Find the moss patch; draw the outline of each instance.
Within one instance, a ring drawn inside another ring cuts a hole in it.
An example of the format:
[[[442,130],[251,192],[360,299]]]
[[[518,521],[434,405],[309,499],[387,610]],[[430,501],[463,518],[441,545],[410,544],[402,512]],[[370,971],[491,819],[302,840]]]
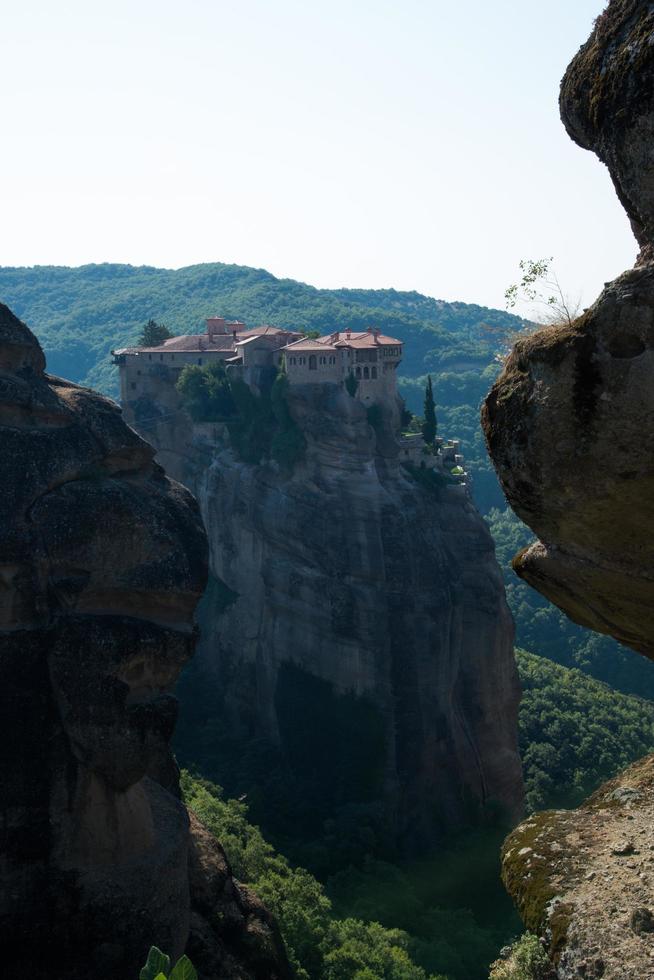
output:
[[[550,946],[550,954],[555,961],[564,948],[573,909],[569,904],[554,901],[572,882],[575,871],[572,861],[561,843],[566,833],[565,821],[571,815],[564,811],[546,811],[532,817],[517,828],[505,842],[502,854],[502,879],[509,893],[513,897],[526,928],[535,934],[548,936]],[[571,882],[564,881],[568,875]]]

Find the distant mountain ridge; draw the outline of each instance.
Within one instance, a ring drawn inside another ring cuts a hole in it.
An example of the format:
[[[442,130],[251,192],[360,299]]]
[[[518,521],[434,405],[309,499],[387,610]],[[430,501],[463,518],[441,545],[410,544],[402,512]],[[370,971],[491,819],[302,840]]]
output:
[[[364,328],[373,323],[386,333],[398,333],[407,344],[403,374],[413,378],[439,370],[452,358],[480,365],[489,363],[496,343],[490,334],[484,336],[483,323],[499,329],[519,327],[521,321],[508,313],[471,304],[443,302],[413,291],[344,289],[320,289],[289,279],[278,279],[266,270],[221,263],[199,264],[176,270],[109,264],[79,266],[0,267],[0,298],[31,326],[45,348],[51,371],[114,395],[118,387],[109,357],[110,349],[135,340],[143,324],[151,317],[166,323],[175,333],[197,333],[207,315],[218,314],[252,323],[271,322],[277,325],[323,331],[347,327]]]

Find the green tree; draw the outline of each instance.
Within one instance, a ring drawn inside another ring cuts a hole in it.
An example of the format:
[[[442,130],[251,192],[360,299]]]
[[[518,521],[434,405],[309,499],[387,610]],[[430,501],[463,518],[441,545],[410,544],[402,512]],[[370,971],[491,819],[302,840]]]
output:
[[[159,324],[154,319],[150,318],[142,330],[138,340],[138,346],[149,347],[157,347],[164,343],[164,341],[173,337],[174,335],[165,324]]]
[[[422,427],[422,432],[424,440],[427,445],[433,445],[437,432],[437,422],[431,375],[428,375],[425,391],[424,406],[424,419]]]
[[[236,406],[230,383],[223,362],[217,361],[203,367],[196,365],[186,365],[182,371],[176,385],[184,405],[194,421],[217,421],[232,418],[236,413]]]
[[[409,936],[402,930],[386,928],[375,922],[364,922],[350,918],[341,920],[334,915],[331,902],[322,884],[305,869],[293,866],[266,841],[258,828],[247,821],[247,807],[242,801],[225,800],[221,788],[182,771],[181,785],[185,801],[207,828],[221,841],[235,875],[254,890],[277,919],[296,980],[437,980],[445,979],[429,975],[411,957]]]
[[[351,397],[355,397],[358,387],[358,381],[351,370],[344,382],[346,390]]]

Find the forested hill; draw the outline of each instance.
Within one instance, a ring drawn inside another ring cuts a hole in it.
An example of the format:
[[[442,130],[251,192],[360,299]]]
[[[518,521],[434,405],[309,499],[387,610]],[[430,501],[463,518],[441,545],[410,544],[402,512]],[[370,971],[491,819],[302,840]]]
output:
[[[75,268],[48,266],[25,268],[0,268],[0,298],[34,329],[46,350],[51,371],[108,390],[116,390],[107,355],[112,347],[134,340],[149,317],[165,322],[176,334],[202,331],[205,316],[216,314],[253,323],[268,322],[293,328],[326,331],[350,326],[359,329],[375,324],[386,332],[399,334],[407,343],[404,370],[411,377],[435,370],[452,360],[467,359],[473,365],[485,365],[492,356],[495,339],[484,325],[502,329],[518,326],[521,321],[505,312],[463,303],[447,303],[412,292],[377,290],[319,289],[288,279],[280,280],[264,270],[212,262],[176,270],[113,264],[89,265]]]

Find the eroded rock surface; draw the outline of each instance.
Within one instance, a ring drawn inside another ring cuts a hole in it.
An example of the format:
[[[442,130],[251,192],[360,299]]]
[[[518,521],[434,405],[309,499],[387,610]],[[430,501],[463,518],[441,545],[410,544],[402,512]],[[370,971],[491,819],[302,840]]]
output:
[[[654,973],[654,757],[650,756],[630,767],[617,778],[605,784],[578,810],[542,812],[525,821],[505,842],[502,858],[503,877],[528,929],[545,937],[560,980],[576,978],[622,980],[652,980]]]
[[[580,624],[610,635],[650,657],[654,657],[654,551],[650,529],[654,513],[654,161],[651,150],[654,127],[654,4],[634,0],[612,0],[568,69],[561,88],[561,115],[571,137],[606,162],[641,249],[635,268],[608,284],[594,306],[572,324],[543,330],[517,344],[484,406],[482,418],[489,449],[510,504],[541,540],[514,558],[514,570]],[[579,811],[536,814],[518,828],[506,843],[503,860],[504,878],[528,928],[546,936],[559,978],[585,977],[623,980],[654,977],[654,850],[654,759],[648,758],[602,788]]]
[[[607,165],[642,249],[636,268],[610,283],[590,310],[568,327],[549,328],[517,344],[486,402],[482,417],[489,449],[510,504],[541,540],[514,560],[515,571],[564,610],[576,622],[612,636],[647,655],[654,656],[654,556],[649,529],[654,511],[654,267],[651,262],[654,227],[654,162],[651,152],[654,122],[654,7],[636,0],[613,0],[598,20],[592,36],[575,57],[562,83],[560,111],[571,136],[583,146],[594,151]]]
[[[204,977],[269,977],[285,973],[274,928],[263,909],[236,885],[218,849],[197,868],[198,834],[190,833],[188,812],[179,800],[177,769],[169,747],[177,710],[170,689],[195,646],[192,615],[206,580],[206,541],[195,502],[186,490],[168,480],[153,459],[155,452],[125,425],[115,404],[85,389],[44,373],[45,361],[36,337],[4,306],[0,305],[0,764],[2,832],[0,839],[0,941],[3,976],[75,980],[137,977],[151,943],[178,957],[191,936],[203,933],[211,968]],[[203,900],[210,879],[211,897],[233,912],[229,927],[220,925]]]
[[[654,268],[648,264],[628,272],[607,287],[595,305],[571,326],[548,328],[516,344],[502,374],[487,399],[482,417],[489,448],[508,501],[521,519],[533,529],[541,541],[513,559],[516,572],[566,612],[576,622],[615,638],[647,655],[654,656],[654,541],[648,531],[654,516]]]
[[[561,86],[560,103],[561,117],[571,138],[585,149],[592,150],[607,165],[620,199],[630,219],[635,236],[644,252],[643,258],[651,258],[654,238],[654,182],[652,178],[651,144],[654,139],[654,57],[652,46],[654,31],[654,7],[643,0],[612,0],[597,19],[594,31],[570,64]]]
[[[206,680],[198,687],[218,691],[232,737],[267,740],[279,748],[304,786],[318,772],[337,804],[383,801],[397,834],[407,847],[417,849],[455,825],[459,827],[489,804],[500,804],[514,817],[522,808],[522,781],[516,741],[519,690],[512,651],[513,629],[490,533],[461,486],[427,490],[401,466],[391,418],[376,433],[367,420],[365,407],[335,384],[292,386],[288,405],[307,442],[306,458],[289,476],[273,464],[255,466],[242,463],[228,447],[209,447],[180,425],[178,435],[166,424],[150,435],[175,476],[196,492],[208,532],[213,582],[201,606],[202,641],[197,658]]]

